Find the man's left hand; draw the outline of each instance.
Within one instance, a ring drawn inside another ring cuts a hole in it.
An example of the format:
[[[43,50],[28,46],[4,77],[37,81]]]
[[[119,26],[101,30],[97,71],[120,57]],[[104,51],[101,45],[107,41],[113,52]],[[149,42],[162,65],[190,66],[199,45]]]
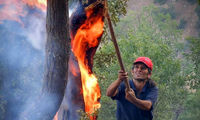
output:
[[[135,93],[133,90],[134,89],[127,90],[126,88],[125,93],[126,93],[125,98],[129,101],[131,102],[132,101],[136,98]]]

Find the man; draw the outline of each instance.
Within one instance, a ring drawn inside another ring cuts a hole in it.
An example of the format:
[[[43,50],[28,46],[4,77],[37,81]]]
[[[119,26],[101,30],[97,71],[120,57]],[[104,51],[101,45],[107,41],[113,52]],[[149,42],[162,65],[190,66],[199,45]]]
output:
[[[153,118],[153,113],[152,115],[154,103],[156,102],[158,94],[158,89],[154,81],[150,79],[152,72],[153,68],[153,64],[151,60],[147,57],[139,57],[133,62],[133,66],[131,71],[133,78],[132,80],[129,80],[130,88],[132,88],[128,91],[125,86],[124,82],[122,82],[123,80],[128,79],[128,74],[122,71],[119,71],[118,75],[118,79],[115,81],[108,87],[106,95],[112,98],[112,99],[117,100],[117,110],[116,117],[117,115],[117,120],[152,120]]]

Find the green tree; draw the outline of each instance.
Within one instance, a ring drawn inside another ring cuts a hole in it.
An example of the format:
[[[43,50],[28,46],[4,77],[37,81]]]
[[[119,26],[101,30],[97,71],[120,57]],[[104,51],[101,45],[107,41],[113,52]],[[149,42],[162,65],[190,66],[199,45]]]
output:
[[[188,91],[190,91],[186,100],[184,103],[184,107],[183,112],[180,116],[180,120],[198,120],[200,116],[199,117],[200,106],[199,102],[200,98],[200,87],[199,89],[200,83],[200,56],[199,58],[200,50],[200,38],[190,37],[188,37],[187,40],[187,45],[189,48],[189,49],[186,53],[187,59],[188,61],[191,65],[189,73],[190,73],[187,78]]]
[[[191,84],[189,84],[191,88],[196,89],[198,89],[200,86],[200,55],[199,57],[200,53],[200,38],[190,37],[187,38],[187,39],[189,50],[190,51],[186,53],[186,55],[188,59],[189,61],[190,59],[190,62],[194,65],[190,74],[190,78],[189,83]]]
[[[180,117],[180,119],[178,120],[199,120],[200,116],[200,103],[199,105],[200,97],[200,91],[199,89],[194,93],[190,93],[192,94],[188,96],[186,102],[185,101],[184,111]]]

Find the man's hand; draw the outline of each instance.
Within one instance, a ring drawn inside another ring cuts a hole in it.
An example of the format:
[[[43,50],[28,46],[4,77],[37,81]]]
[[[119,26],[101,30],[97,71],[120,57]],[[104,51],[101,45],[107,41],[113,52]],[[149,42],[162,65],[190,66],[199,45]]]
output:
[[[126,94],[125,97],[126,99],[131,102],[135,99],[136,99],[135,92],[134,93],[133,89],[127,90],[126,88],[125,93]]]
[[[150,110],[152,105],[152,102],[149,100],[141,100],[137,98],[136,99],[135,92],[131,89],[128,91],[126,88],[125,93],[125,95],[126,93],[125,98],[130,102],[137,106],[139,108],[145,110]]]
[[[111,97],[115,96],[118,92],[118,88],[122,81],[126,79],[128,79],[128,73],[127,72],[123,72],[121,69],[118,73],[118,79],[111,84],[107,89],[106,94],[107,96]]]
[[[118,80],[121,81],[128,79],[128,73],[121,70],[118,72]]]

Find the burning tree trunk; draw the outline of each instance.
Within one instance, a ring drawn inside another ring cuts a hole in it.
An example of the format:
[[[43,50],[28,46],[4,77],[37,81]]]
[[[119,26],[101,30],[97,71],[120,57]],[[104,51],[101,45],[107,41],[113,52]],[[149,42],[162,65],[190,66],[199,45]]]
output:
[[[103,2],[99,2],[99,0],[91,0],[85,4],[81,1],[75,12],[73,14],[71,18],[70,30],[72,51],[69,61],[68,78],[68,83],[65,92],[65,96],[61,107],[58,113],[58,120],[79,120],[81,116],[77,111],[80,110],[89,114],[93,114],[100,106],[100,89],[97,80],[93,74],[92,70],[93,62],[93,57],[100,42],[101,37],[103,33],[103,24],[104,26],[103,20],[104,6]],[[92,116],[88,115],[91,120],[95,120],[97,117],[96,115]]]

